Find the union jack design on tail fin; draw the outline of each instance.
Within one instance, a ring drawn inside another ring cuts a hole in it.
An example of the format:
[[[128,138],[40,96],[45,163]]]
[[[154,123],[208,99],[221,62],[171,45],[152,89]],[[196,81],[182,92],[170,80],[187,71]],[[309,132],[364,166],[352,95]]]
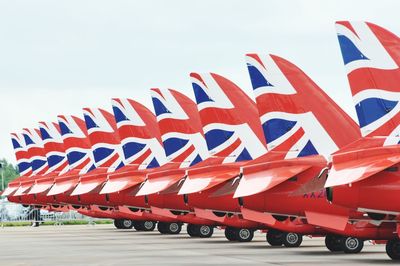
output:
[[[357,22],[341,21],[336,23],[336,29],[343,59],[346,69],[349,82],[362,135],[370,137],[381,136],[388,136],[394,138],[388,138],[389,141],[394,140],[399,137],[400,129],[400,71],[399,67],[400,59],[400,39],[392,33],[376,25],[366,22]]]
[[[58,121],[61,132],[65,150],[67,155],[68,160],[70,169],[73,170],[73,169],[80,170],[80,174],[84,174],[94,169],[95,169],[94,161],[90,143],[86,129],[85,122],[81,119],[77,117],[73,116],[66,116],[62,115],[58,117]]]
[[[30,158],[31,167],[33,172],[32,175],[44,175],[48,172],[49,168],[47,161],[46,155],[42,144],[42,140],[40,136],[40,131],[37,129],[30,129],[24,128],[22,133],[25,141],[27,154]]]
[[[201,124],[196,105],[193,101],[186,96],[174,90],[168,89],[159,89],[155,88],[151,90],[151,95],[164,148],[167,159],[172,162],[180,163],[180,167],[182,168],[194,165],[206,159],[209,155],[205,141]]]
[[[248,160],[254,159],[266,153],[266,145],[263,137],[256,104],[237,86],[232,82],[225,78],[216,74],[203,74],[191,73],[191,79],[193,88],[209,152],[214,156],[225,157],[224,162],[228,162]]]
[[[142,169],[158,167],[166,163],[166,156],[161,142],[161,138],[155,115],[143,105],[131,99],[112,99],[112,106],[124,155],[124,161],[126,165],[131,164],[138,165],[138,169]]]
[[[97,108],[83,108],[85,122],[91,144],[96,167],[98,168],[103,167],[108,168],[109,172],[115,171],[124,165],[123,161],[123,157],[121,149],[121,145],[118,134],[115,120],[112,114],[104,110]]]
[[[21,177],[22,176],[28,176],[32,175],[32,169],[30,161],[30,158],[27,152],[23,134],[21,133],[11,133],[11,137],[12,143],[14,150],[18,168]]]
[[[272,55],[261,56],[256,54],[247,54],[246,60],[255,96],[266,141],[269,148],[278,151],[286,152],[286,158],[292,158],[320,154],[326,157],[337,150],[360,137],[358,128],[354,121],[332,100],[302,71],[296,66],[282,58]]]
[[[49,172],[56,172],[60,175],[63,174],[69,170],[69,166],[63,143],[59,126],[57,123],[45,122],[39,122],[39,128],[41,136],[43,143],[44,150],[46,154],[47,161],[49,168]]]

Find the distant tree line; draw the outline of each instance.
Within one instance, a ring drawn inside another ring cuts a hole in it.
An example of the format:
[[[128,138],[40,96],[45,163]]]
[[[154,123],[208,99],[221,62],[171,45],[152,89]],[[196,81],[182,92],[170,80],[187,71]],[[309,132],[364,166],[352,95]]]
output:
[[[1,174],[3,174],[4,180],[4,187],[7,187],[8,183],[15,179],[15,178],[19,176],[19,172],[17,167],[10,163],[5,159],[3,158],[4,159],[0,159],[0,163],[2,166],[2,168],[0,170],[0,182],[1,182],[1,178]],[[0,189],[1,191],[2,187],[1,183],[0,184]]]

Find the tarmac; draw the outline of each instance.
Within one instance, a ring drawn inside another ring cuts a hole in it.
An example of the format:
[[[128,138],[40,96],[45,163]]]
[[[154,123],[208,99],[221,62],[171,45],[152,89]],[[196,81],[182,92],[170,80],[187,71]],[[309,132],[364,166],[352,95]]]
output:
[[[331,253],[326,249],[323,238],[312,238],[305,237],[302,246],[298,248],[270,247],[265,240],[265,234],[256,231],[254,240],[248,243],[228,242],[225,238],[222,230],[216,230],[212,238],[204,239],[188,237],[184,228],[180,235],[160,235],[158,231],[150,232],[138,232],[134,230],[116,230],[113,225],[66,225],[64,226],[42,226],[37,228],[27,227],[10,227],[0,228],[0,265],[106,265],[232,265],[349,265],[379,265],[396,264],[385,254],[385,245],[376,245],[366,242],[363,251],[358,254]]]

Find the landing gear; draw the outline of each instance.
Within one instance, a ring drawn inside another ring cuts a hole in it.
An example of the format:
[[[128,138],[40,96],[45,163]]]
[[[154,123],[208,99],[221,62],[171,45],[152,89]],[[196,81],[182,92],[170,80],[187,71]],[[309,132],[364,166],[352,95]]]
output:
[[[235,229],[234,233],[236,237],[236,239],[240,242],[251,242],[254,236],[254,231],[250,229],[246,229],[242,228],[243,229]]]
[[[342,248],[345,253],[349,254],[353,254],[358,253],[362,250],[364,245],[364,241],[360,239],[351,237],[343,237],[342,240]]]
[[[166,227],[167,227],[166,223],[162,222],[158,222],[157,227],[158,231],[162,234],[167,234],[167,230]]]
[[[327,235],[325,238],[325,244],[329,251],[330,250],[332,252],[336,252],[343,251],[342,242],[342,238],[341,236],[333,235]]]
[[[171,222],[173,223],[159,222],[157,227],[159,232],[162,234],[179,234],[182,228],[182,224],[181,223]]]
[[[225,232],[225,237],[230,241],[248,242],[252,241],[252,240],[254,236],[254,230],[250,229],[242,228],[238,228],[226,227]]]
[[[269,229],[266,235],[266,241],[272,246],[281,246],[283,245],[283,241],[284,233],[278,230],[272,229],[270,231]]]
[[[359,253],[362,250],[364,245],[364,241],[360,239],[352,237],[345,237],[334,235],[327,235],[325,238],[325,244],[328,249],[333,252],[336,252],[343,251],[344,253],[351,254]]]
[[[187,227],[187,232],[189,236],[194,237],[199,237],[199,235],[197,235],[197,231],[196,229],[197,225],[192,224],[188,224]]]
[[[152,221],[138,221],[134,224],[134,228],[138,231],[152,231],[154,230],[156,226],[156,222]]]
[[[400,260],[400,240],[398,239],[391,239],[393,240],[389,240],[386,245],[386,252],[389,257],[393,260]]]
[[[286,233],[283,238],[283,245],[286,247],[298,247],[301,245],[303,238],[303,236],[296,233]]]
[[[118,229],[130,229],[134,226],[134,222],[132,220],[124,219],[115,219],[114,222],[114,226]]]
[[[212,236],[214,231],[214,228],[211,226],[206,225],[202,225],[188,224],[187,227],[187,233],[192,237],[208,238]]]
[[[199,233],[199,237],[202,238],[209,238],[213,235],[214,229],[212,226],[204,225],[200,225],[198,229]]]
[[[225,237],[230,241],[235,241],[237,240],[236,236],[234,232],[234,228],[228,227],[226,227],[225,230]]]

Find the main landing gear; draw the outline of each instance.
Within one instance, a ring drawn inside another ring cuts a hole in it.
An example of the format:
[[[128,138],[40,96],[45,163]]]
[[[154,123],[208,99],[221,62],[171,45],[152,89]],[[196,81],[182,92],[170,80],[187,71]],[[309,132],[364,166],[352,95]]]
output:
[[[158,222],[157,228],[160,233],[163,234],[179,234],[182,228],[182,223],[178,223],[174,222],[170,223],[166,222]]]
[[[254,236],[254,230],[252,229],[240,228],[226,227],[225,230],[225,237],[230,241],[247,242],[251,242]]]
[[[126,219],[115,219],[114,222],[114,226],[118,229],[129,229],[133,228],[134,224],[134,221]]]
[[[272,246],[280,246],[284,245],[286,247],[298,247],[302,244],[303,236],[299,234],[290,232],[291,233],[286,233],[278,230],[272,229],[267,231],[266,238],[267,242]]]
[[[206,225],[202,225],[188,224],[187,227],[187,233],[192,237],[208,238],[212,236],[214,231],[214,227]]]
[[[350,237],[346,237],[335,235],[327,235],[325,238],[325,244],[328,249],[333,252],[337,252],[342,251],[345,253],[350,254],[360,253],[364,246],[364,241],[358,238]]]
[[[391,239],[393,240],[389,240],[386,244],[386,252],[389,257],[393,260],[400,260],[400,239]]]
[[[126,219],[115,219],[114,222],[114,226],[118,229],[132,229],[133,227],[138,231],[152,231],[154,230],[156,226],[156,222],[152,221],[137,221]]]
[[[156,226],[156,222],[152,221],[136,221],[134,224],[134,229],[135,227],[136,231],[154,231],[154,230]]]

